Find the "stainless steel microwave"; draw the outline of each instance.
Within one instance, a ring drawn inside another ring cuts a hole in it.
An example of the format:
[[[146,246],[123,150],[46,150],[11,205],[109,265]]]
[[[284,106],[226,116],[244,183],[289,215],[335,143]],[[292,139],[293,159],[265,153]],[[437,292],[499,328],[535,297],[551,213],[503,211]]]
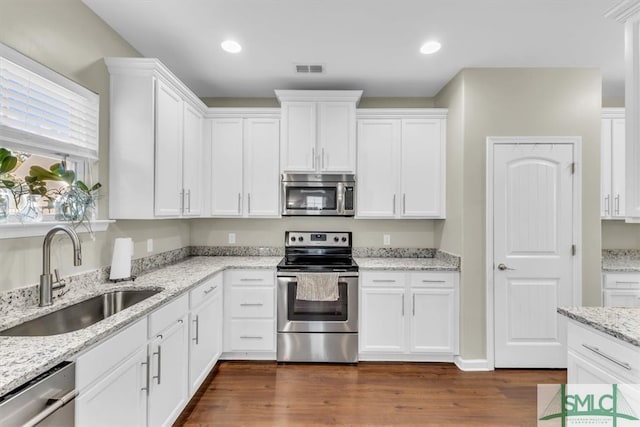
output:
[[[355,216],[355,175],[319,174],[283,174],[281,179],[282,216]]]

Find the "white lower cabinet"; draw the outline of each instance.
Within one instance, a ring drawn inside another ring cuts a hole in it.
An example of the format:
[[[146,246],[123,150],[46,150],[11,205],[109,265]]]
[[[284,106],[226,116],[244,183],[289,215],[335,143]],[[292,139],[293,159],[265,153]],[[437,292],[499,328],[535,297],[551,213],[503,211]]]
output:
[[[188,331],[187,326],[188,298],[186,294],[160,308],[141,320],[79,356],[77,360],[77,375],[76,384],[79,394],[76,403],[76,426],[170,426],[177,418],[189,399],[188,382]]]
[[[603,305],[607,307],[640,307],[640,274],[636,273],[603,273]]]
[[[190,322],[189,387],[190,394],[194,394],[212,369],[222,353],[223,313],[222,301],[223,295],[223,274],[219,272],[216,276],[194,289],[190,293]]]
[[[458,272],[365,271],[361,275],[361,281],[359,350],[360,360],[403,360],[426,361],[451,361],[458,352]]]
[[[225,270],[224,291],[224,348],[223,359],[254,359],[275,360],[276,355],[275,339],[276,335],[275,314],[275,271],[270,269],[249,269],[245,270]]]

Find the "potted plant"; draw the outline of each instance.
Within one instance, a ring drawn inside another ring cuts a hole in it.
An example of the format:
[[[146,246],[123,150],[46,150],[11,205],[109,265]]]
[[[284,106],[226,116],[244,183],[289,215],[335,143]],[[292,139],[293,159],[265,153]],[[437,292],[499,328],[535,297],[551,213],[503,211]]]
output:
[[[0,148],[0,222],[6,222],[9,215],[10,199],[12,194],[10,189],[14,186],[14,180],[8,175],[17,167],[18,159],[10,151],[4,148]]]

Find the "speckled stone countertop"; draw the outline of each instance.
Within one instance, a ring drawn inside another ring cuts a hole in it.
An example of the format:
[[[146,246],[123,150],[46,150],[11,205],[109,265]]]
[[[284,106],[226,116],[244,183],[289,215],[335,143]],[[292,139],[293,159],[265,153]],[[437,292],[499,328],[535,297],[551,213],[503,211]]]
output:
[[[113,283],[98,283],[83,287],[54,300],[53,306],[45,308],[33,307],[17,309],[4,315],[0,322],[0,331],[26,320],[41,316],[47,313],[111,290],[122,289],[162,288],[163,291],[106,319],[79,331],[58,335],[39,337],[0,337],[0,396],[64,361],[72,358],[82,351],[135,321],[199,284],[217,272],[230,268],[275,268],[281,257],[264,256],[242,257],[194,257],[140,276],[133,282]]]
[[[557,309],[560,314],[605,333],[613,337],[631,344],[640,348],[640,308],[595,307],[561,307]]]
[[[360,270],[419,270],[452,271],[459,271],[459,265],[443,259],[437,258],[354,258],[359,266]]]
[[[640,272],[640,251],[636,250],[602,250],[602,272]]]

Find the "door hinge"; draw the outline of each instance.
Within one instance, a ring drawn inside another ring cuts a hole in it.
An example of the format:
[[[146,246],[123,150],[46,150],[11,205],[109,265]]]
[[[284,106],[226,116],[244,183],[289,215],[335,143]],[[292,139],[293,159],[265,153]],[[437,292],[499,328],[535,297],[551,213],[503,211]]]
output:
[[[571,164],[571,173],[574,174],[575,174],[576,167],[576,163],[574,162],[572,163]]]
[[[571,248],[571,252],[573,256],[575,256],[577,251],[576,245],[574,243]]]

